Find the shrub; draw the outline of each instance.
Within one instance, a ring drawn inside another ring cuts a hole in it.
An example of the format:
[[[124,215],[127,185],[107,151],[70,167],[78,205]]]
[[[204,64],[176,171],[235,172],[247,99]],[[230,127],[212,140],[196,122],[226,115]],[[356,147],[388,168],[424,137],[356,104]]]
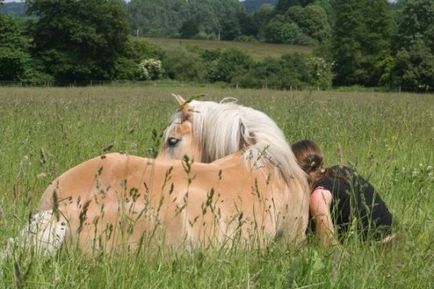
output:
[[[169,78],[184,81],[203,81],[205,72],[205,66],[200,54],[186,49],[177,49],[175,50],[171,50],[166,52],[163,58],[163,66],[165,73]]]
[[[219,57],[208,64],[207,71],[207,79],[211,82],[223,81],[226,82],[231,82],[233,76],[238,73],[242,72],[246,72],[253,63],[252,58],[247,54],[238,49],[231,48],[229,49],[224,49],[221,53]]]
[[[126,57],[122,57],[117,60],[115,64],[116,76],[115,78],[118,80],[134,80],[138,78],[138,63],[132,59]]]
[[[161,61],[156,59],[150,58],[151,59],[146,59],[141,62],[138,66],[138,70],[139,78],[145,80],[155,80],[160,78],[162,74],[162,65]]]
[[[251,66],[248,72],[239,74],[234,76],[233,83],[235,80],[240,87],[260,88],[291,89],[293,88],[298,89],[306,87],[313,87],[326,88],[330,87],[332,78],[331,67],[324,59],[310,55],[298,54],[288,54],[279,59],[268,58]]]
[[[0,47],[0,80],[7,80],[14,81],[21,80],[25,77],[25,73],[31,61],[30,55],[26,52],[6,47]]]
[[[326,62],[324,58],[313,56],[307,56],[306,59],[307,70],[309,74],[309,78],[307,79],[307,83],[312,86],[315,86],[321,88],[327,88],[331,87],[333,75],[331,69],[330,63]]]
[[[133,80],[139,78],[138,67],[139,63],[144,59],[148,59],[152,58],[157,59],[161,58],[162,52],[159,48],[145,40],[141,39],[133,38],[129,38],[126,47],[125,55],[116,60],[115,67],[115,78],[123,80]]]

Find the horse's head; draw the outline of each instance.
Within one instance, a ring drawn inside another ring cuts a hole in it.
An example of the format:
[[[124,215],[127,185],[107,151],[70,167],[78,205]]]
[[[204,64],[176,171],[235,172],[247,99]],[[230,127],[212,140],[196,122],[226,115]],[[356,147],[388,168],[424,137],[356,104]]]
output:
[[[195,161],[208,163],[240,151],[247,163],[252,163],[275,167],[288,182],[293,176],[305,182],[305,174],[298,165],[294,155],[283,133],[274,121],[264,113],[255,109],[239,105],[227,99],[219,103],[208,101],[186,101],[180,96],[174,96],[182,109],[173,115],[171,122],[165,132],[164,142],[158,157],[169,159],[181,159],[186,155]]]
[[[158,158],[173,159],[181,159],[186,156],[197,161],[202,161],[202,156],[199,141],[195,136],[193,129],[193,107],[181,96],[177,95],[173,95],[180,106],[180,111],[176,113],[172,116],[170,125],[167,128],[164,134],[164,142],[159,153]]]
[[[208,163],[242,150],[246,147],[255,143],[254,135],[243,122],[242,111],[247,108],[238,105],[233,102],[228,102],[226,99],[219,103],[211,101],[196,101],[198,100],[187,101],[179,95],[173,95],[181,108],[181,109],[171,117],[171,122],[165,132],[164,137],[164,143],[159,153],[158,158],[174,159],[181,159],[186,155],[195,161]]]

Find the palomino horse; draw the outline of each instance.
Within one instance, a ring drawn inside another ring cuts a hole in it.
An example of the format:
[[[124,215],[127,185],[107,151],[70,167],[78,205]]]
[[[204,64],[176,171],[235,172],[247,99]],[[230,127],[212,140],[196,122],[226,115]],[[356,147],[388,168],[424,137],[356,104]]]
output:
[[[27,228],[21,232],[21,242],[28,243],[49,254],[55,253],[66,239],[85,251],[92,252],[96,250],[112,251],[121,248],[134,249],[144,245],[159,244],[173,248],[192,248],[204,246],[230,246],[240,244],[244,247],[265,245],[279,236],[296,243],[304,240],[308,217],[309,190],[304,173],[298,166],[282,132],[272,120],[262,112],[232,103],[221,103],[198,101],[185,102],[181,97],[176,97],[183,109],[172,117],[172,122],[166,131],[165,143],[157,159],[150,159],[118,153],[106,154],[84,162],[67,171],[53,181],[42,195],[39,214],[34,215]]]

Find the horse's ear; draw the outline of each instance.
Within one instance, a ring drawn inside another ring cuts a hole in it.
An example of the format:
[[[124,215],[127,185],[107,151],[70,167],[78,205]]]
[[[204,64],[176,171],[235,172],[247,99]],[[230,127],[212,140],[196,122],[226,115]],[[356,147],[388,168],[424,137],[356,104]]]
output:
[[[172,94],[172,95],[180,106],[182,106],[186,104],[186,102],[184,98],[180,95]]]
[[[248,146],[256,144],[256,140],[255,135],[251,132],[247,131],[246,126],[245,127],[244,123],[240,122],[240,144],[239,149],[243,149],[246,146]]]
[[[182,120],[186,120],[187,119],[191,116],[192,112],[191,106],[188,103],[182,96],[174,94],[172,94],[172,95],[178,103],[181,109],[182,115]]]

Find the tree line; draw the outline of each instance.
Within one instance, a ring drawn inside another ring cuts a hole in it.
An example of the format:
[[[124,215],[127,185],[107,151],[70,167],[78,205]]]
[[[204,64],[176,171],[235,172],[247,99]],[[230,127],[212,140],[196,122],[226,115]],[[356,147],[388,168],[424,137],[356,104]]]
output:
[[[320,87],[361,85],[375,87],[379,86],[399,88],[407,90],[426,91],[434,89],[434,6],[433,0],[400,0],[392,4],[384,0],[278,0],[275,6],[264,4],[257,10],[250,12],[243,8],[238,0],[132,0],[128,3],[118,0],[27,0],[28,19],[0,15],[0,80],[67,83],[91,80],[144,79],[170,78],[190,81],[211,82],[219,81],[245,87],[265,87],[284,88],[314,86]],[[260,41],[314,46],[312,55],[286,55],[278,59],[268,59],[256,61],[242,51],[226,50],[219,51],[194,48],[171,51],[163,50],[130,35],[140,35],[208,39],[220,39],[244,41]],[[249,0],[251,4],[258,5],[258,0]],[[182,71],[187,65],[191,71]]]

